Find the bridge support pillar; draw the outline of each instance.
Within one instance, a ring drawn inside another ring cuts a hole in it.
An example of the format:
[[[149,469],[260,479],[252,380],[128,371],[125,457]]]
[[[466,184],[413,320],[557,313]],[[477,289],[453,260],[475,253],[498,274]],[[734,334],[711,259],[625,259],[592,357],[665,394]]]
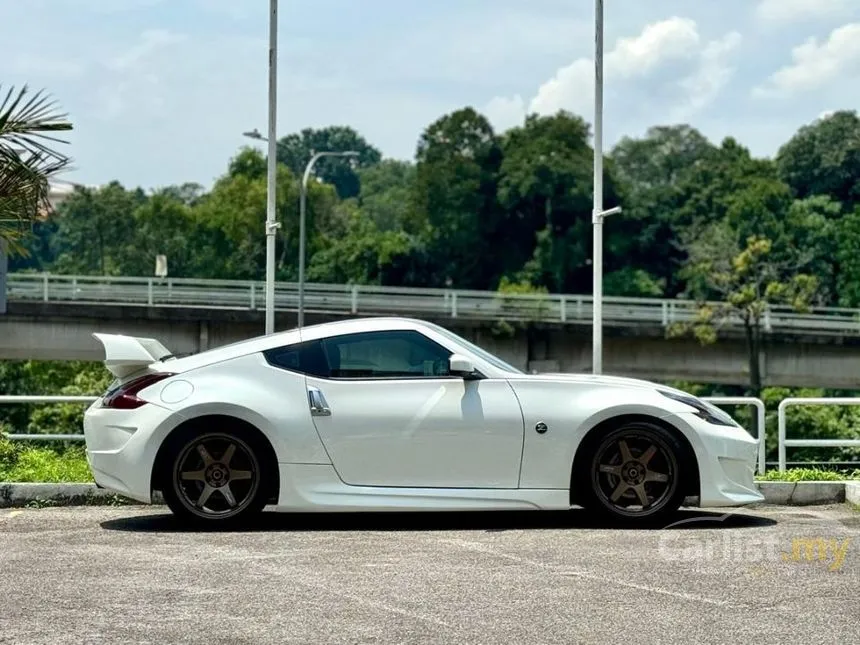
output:
[[[200,321],[199,326],[199,338],[198,343],[199,351],[201,352],[209,349],[210,343],[210,326],[208,321]]]

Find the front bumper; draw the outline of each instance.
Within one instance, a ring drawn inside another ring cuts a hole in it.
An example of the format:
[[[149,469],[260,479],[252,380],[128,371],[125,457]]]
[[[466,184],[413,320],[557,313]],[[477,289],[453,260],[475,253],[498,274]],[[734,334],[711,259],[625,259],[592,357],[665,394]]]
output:
[[[692,443],[698,460],[700,480],[700,507],[716,507],[739,506],[763,501],[764,497],[759,491],[754,480],[758,449],[758,440],[749,435],[743,428],[714,425],[700,418],[694,413],[677,414],[679,420],[689,428],[697,441]]]
[[[174,423],[175,415],[170,411],[151,402],[135,410],[121,410],[102,408],[100,399],[89,407],[84,416],[84,430],[88,462],[97,486],[104,488],[145,503],[151,503],[152,471],[160,441],[154,439],[159,436],[164,436]]]

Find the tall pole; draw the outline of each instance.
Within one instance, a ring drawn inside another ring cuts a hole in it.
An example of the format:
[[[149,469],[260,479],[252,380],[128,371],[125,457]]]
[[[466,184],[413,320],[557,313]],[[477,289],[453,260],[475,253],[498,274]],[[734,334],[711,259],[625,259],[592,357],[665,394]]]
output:
[[[277,48],[278,26],[278,0],[270,0],[269,51],[268,126],[268,166],[267,189],[266,244],[265,331],[266,335],[274,333],[275,260],[276,250],[276,238],[278,227],[276,212],[277,150]]]
[[[305,275],[306,235],[306,217],[307,187],[308,181],[314,165],[321,155],[319,153],[312,156],[306,167],[302,182],[300,193],[300,223],[299,262],[298,327],[301,328],[304,324],[304,297]]]
[[[298,312],[298,328],[304,327],[304,303],[306,248],[306,217],[308,182],[314,166],[319,159],[325,157],[357,157],[360,153],[353,151],[344,152],[321,152],[313,155],[306,166],[302,180],[300,192],[300,220],[299,263]]]
[[[594,160],[593,223],[593,358],[592,374],[602,374],[602,330],[603,268],[603,223],[604,219],[603,206],[603,24],[604,0],[595,0],[595,21],[596,25],[595,44],[595,105],[594,128]]]

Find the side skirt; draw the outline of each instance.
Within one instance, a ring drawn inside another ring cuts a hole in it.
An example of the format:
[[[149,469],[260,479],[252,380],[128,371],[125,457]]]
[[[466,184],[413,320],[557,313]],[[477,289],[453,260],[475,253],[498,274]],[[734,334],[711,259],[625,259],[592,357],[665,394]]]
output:
[[[284,512],[359,512],[436,511],[527,510],[566,510],[570,508],[568,489],[485,489],[417,488],[352,486],[342,483],[331,465],[309,464],[279,464],[280,476],[280,488],[279,501],[274,510]]]

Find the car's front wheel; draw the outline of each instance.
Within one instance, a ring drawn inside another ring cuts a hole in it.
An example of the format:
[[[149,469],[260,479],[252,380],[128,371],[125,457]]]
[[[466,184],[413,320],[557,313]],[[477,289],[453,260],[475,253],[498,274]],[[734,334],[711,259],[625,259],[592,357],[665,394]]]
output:
[[[225,525],[247,519],[262,510],[266,501],[266,489],[260,451],[249,441],[229,431],[185,433],[174,442],[171,450],[169,470],[166,474],[163,490],[165,501],[173,512],[182,519],[209,524]]]
[[[631,422],[611,431],[594,444],[585,471],[578,473],[577,480],[584,506],[610,519],[627,524],[655,524],[665,519],[679,508],[685,498],[682,458],[684,450],[677,438],[663,427],[645,422]]]

